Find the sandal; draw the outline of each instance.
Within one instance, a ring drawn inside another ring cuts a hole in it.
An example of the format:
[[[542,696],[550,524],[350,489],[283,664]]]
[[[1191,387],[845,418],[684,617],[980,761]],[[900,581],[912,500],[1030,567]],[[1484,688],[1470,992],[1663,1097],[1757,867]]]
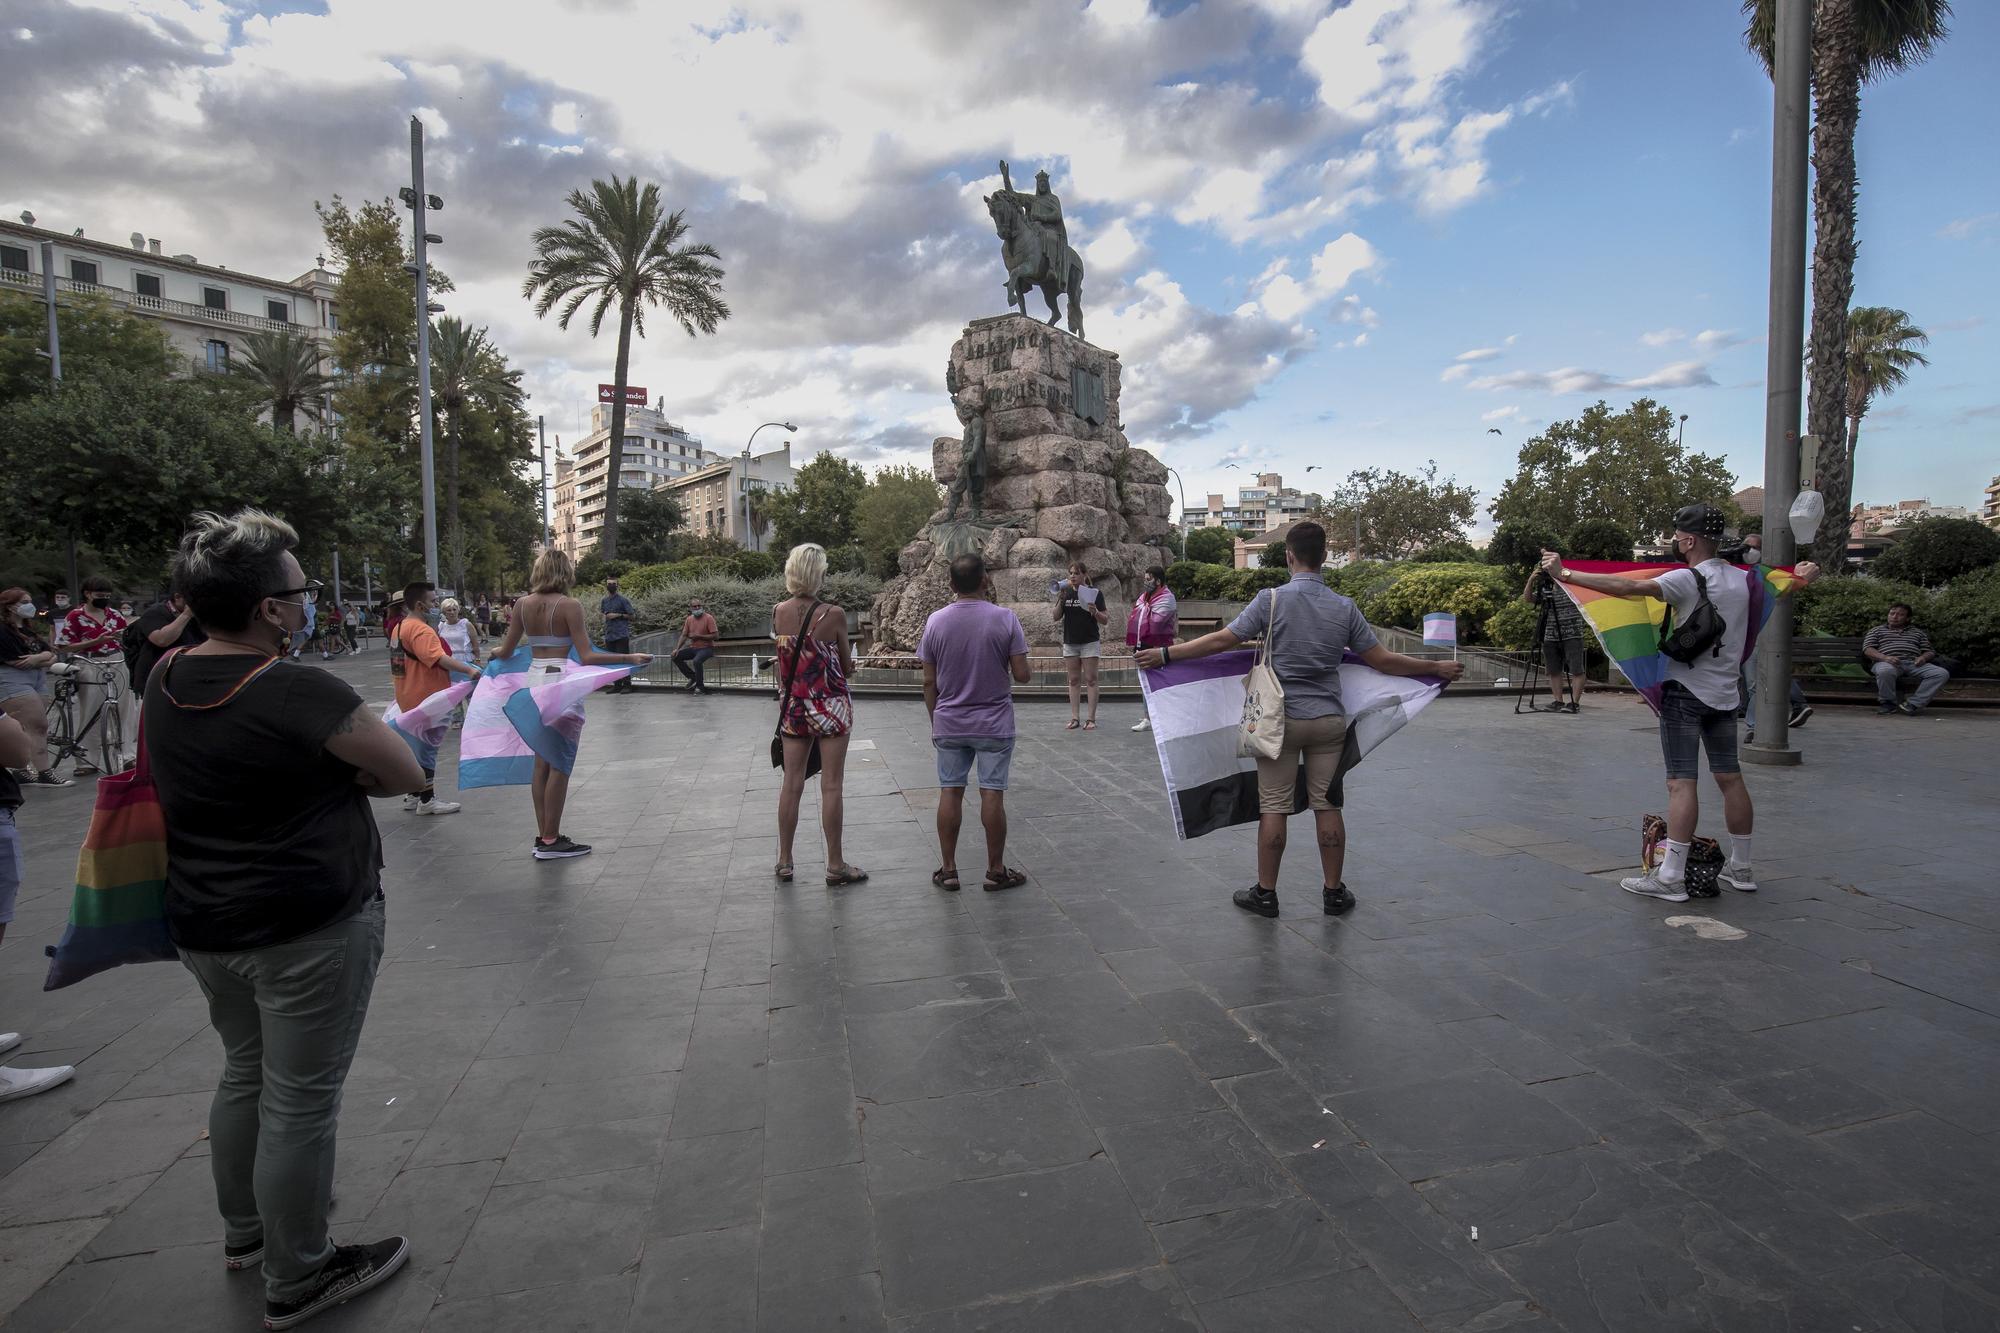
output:
[[[849,864],[837,872],[831,872],[826,875],[826,883],[830,888],[865,882],[869,877],[866,871],[857,866]]]
[[[1083,723],[1082,730],[1093,730],[1097,729],[1097,721],[1093,718]]]
[[[774,875],[781,882],[792,882],[794,878],[794,868],[793,863],[781,862],[774,865]]]
[[[989,892],[1017,887],[1027,882],[1027,876],[1016,869],[1003,866],[999,871],[987,871],[983,888]]]
[[[1073,717],[1067,722],[1066,730],[1077,730],[1081,724],[1077,718]]]
[[[931,880],[934,885],[948,891],[959,891],[962,887],[956,870],[947,871],[944,867],[940,867],[932,873]]]

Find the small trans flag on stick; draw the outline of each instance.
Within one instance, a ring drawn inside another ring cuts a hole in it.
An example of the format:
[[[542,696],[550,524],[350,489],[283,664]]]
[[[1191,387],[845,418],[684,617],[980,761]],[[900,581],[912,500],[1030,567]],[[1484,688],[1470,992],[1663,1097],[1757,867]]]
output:
[[[1456,617],[1454,613],[1445,612],[1425,613],[1423,620],[1423,642],[1426,647],[1452,647],[1455,660],[1457,653]]]

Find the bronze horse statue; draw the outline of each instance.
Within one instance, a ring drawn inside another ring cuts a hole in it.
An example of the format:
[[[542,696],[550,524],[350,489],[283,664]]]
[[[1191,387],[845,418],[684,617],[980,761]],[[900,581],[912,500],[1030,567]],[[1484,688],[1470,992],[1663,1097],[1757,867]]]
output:
[[[1003,260],[1008,276],[1005,286],[1010,305],[1026,316],[1026,289],[1039,286],[1050,311],[1046,323],[1053,327],[1061,316],[1056,297],[1066,292],[1058,277],[1057,258],[1045,245],[1043,229],[1030,223],[1020,206],[1002,197],[984,196],[1002,244]],[[1067,267],[1068,331],[1079,338],[1083,337],[1081,294],[1083,262],[1073,247],[1064,246]]]

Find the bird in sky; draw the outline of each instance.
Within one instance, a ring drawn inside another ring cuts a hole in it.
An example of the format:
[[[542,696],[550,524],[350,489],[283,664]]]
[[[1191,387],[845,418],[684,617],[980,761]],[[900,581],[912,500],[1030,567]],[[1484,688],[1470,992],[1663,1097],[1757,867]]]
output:
[[[1241,467],[1238,463],[1231,462],[1222,465],[1227,469],[1236,469]]]
[[[1500,428],[1488,428],[1487,433],[1492,434],[1503,434]]]
[[[1322,465],[1308,465],[1305,470],[1308,473],[1315,470],[1320,470]]]

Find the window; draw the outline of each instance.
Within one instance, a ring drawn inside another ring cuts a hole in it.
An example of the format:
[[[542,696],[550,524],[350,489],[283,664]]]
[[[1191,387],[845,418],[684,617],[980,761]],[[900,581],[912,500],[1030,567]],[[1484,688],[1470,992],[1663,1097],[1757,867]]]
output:
[[[206,344],[206,366],[208,370],[216,372],[226,371],[229,366],[229,346],[226,341],[212,340]]]
[[[100,278],[99,266],[95,262],[76,259],[70,259],[69,264],[71,281],[81,284],[96,285]]]
[[[139,296],[158,299],[163,296],[162,279],[157,275],[137,271],[134,275],[134,291]]]
[[[329,310],[326,316],[327,326],[329,330],[337,332],[339,328],[337,312]]]
[[[226,311],[229,307],[227,290],[218,287],[204,286],[202,290],[202,304],[209,309]]]
[[[267,318],[273,321],[283,323],[289,323],[291,319],[291,312],[289,303],[283,301],[267,300]]]
[[[0,245],[0,269],[16,271],[24,273],[29,272],[29,252],[26,248],[8,245]]]

